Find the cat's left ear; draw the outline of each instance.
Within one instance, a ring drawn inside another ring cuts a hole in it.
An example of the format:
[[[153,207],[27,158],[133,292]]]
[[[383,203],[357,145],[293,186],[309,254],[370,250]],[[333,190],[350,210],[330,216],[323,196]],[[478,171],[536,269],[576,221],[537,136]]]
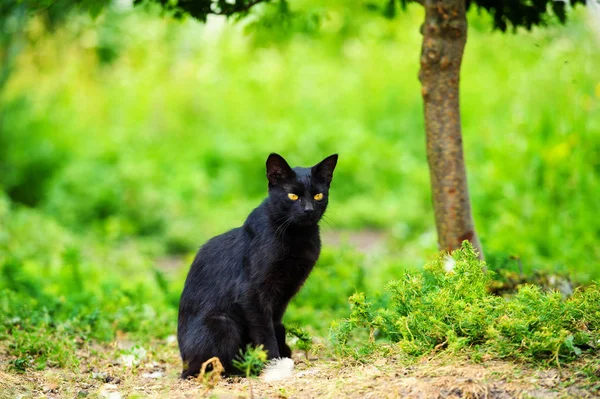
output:
[[[312,167],[311,171],[313,177],[324,183],[325,183],[329,186],[332,180],[334,170],[336,166],[338,158],[338,154],[333,154],[326,158],[322,161],[316,165]]]
[[[271,153],[268,158],[266,164],[267,174],[267,178],[270,184],[277,185],[290,180],[295,176],[295,173],[288,164],[283,157],[275,153]]]

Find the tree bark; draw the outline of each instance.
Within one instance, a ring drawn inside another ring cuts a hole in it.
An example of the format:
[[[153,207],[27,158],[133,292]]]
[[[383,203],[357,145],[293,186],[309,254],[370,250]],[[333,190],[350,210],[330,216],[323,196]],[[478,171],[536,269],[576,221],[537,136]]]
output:
[[[467,26],[465,6],[465,0],[423,0],[426,13],[425,22],[421,28],[423,39],[419,77],[422,85],[428,160],[439,247],[444,251],[449,251],[459,248],[464,240],[470,241],[483,259],[483,252],[475,229],[471,211],[463,153],[459,101],[459,79],[462,57],[467,38]]]

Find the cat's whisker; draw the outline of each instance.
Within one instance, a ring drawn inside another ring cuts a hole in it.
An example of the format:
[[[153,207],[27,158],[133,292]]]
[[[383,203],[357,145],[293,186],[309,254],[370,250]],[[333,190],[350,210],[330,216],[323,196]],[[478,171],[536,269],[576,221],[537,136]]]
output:
[[[335,230],[340,226],[333,226],[337,223],[334,220],[325,215],[323,215],[322,220],[330,227],[334,230]]]
[[[292,223],[292,220],[290,220],[286,226],[282,235],[285,235],[286,231],[288,230]]]
[[[287,215],[287,219],[280,224],[280,226],[276,229],[275,233],[276,237],[280,229],[284,230],[283,231],[284,234],[286,229],[284,226],[291,224],[291,223],[293,220],[293,216]],[[283,233],[282,236],[284,235]]]
[[[322,219],[332,230],[336,230],[329,222],[329,221],[324,218]]]
[[[283,213],[281,214],[282,216],[274,220],[276,221],[273,222],[277,223],[283,221],[283,220],[288,218],[291,216],[287,214],[283,214]]]

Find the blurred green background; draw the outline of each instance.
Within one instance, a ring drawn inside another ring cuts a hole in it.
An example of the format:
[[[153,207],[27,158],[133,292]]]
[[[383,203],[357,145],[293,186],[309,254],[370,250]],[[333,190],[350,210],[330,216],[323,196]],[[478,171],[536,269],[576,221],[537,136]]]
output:
[[[333,152],[340,153],[326,222],[322,223],[325,250],[315,272],[286,315],[287,321],[307,324],[318,333],[324,333],[332,319],[347,314],[347,297],[356,290],[376,291],[408,269],[420,268],[437,250],[426,157],[421,96],[417,77],[423,10],[415,5],[392,21],[347,5],[330,8],[318,25],[309,18],[292,19],[282,25],[266,16],[234,23],[211,17],[205,26],[192,20],[176,21],[146,9],[111,8],[94,20],[85,15],[71,16],[61,28],[49,33],[39,19],[30,20],[15,67],[0,95],[0,311],[13,356],[40,367],[77,361],[59,355],[74,343],[49,344],[43,339],[46,333],[110,340],[118,329],[138,334],[141,340],[175,333],[176,306],[188,266],[197,248],[209,237],[239,225],[266,194],[265,159],[270,152],[279,152],[293,165],[310,166]],[[580,283],[599,278],[600,239],[600,38],[592,32],[585,10],[576,10],[568,24],[512,34],[492,32],[489,17],[472,12],[469,16],[469,35],[461,77],[461,106],[465,152],[474,217],[490,267],[497,268],[518,260],[526,272],[543,270],[567,272]]]

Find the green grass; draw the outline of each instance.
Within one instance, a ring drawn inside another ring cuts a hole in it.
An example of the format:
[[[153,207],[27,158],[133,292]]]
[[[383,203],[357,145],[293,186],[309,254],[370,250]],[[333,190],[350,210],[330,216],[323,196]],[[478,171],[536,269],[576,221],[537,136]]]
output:
[[[135,246],[124,247],[105,246],[95,241],[72,234],[45,216],[31,210],[13,208],[4,196],[0,198],[0,338],[14,370],[23,371],[29,368],[43,368],[47,366],[76,367],[78,363],[77,350],[93,342],[108,343],[114,340],[118,332],[130,334],[134,341],[147,342],[173,334],[175,329],[176,311],[169,287],[165,287],[152,271],[150,258]]]
[[[266,194],[264,163],[269,152],[279,152],[294,165],[309,165],[336,151],[340,156],[324,230],[381,229],[387,233],[384,251],[363,257],[350,247],[325,248],[315,271],[286,314],[286,322],[306,329],[315,336],[324,337],[332,320],[348,317],[348,297],[360,291],[373,300],[374,309],[385,309],[394,293],[384,289],[389,280],[402,280],[406,270],[420,269],[437,251],[424,140],[418,69],[421,11],[414,6],[393,22],[340,7],[325,19],[321,34],[305,26],[302,34],[286,35],[261,27],[253,34],[243,34],[241,25],[180,23],[140,12],[111,12],[93,23],[84,17],[72,18],[65,27],[49,35],[34,20],[28,31],[28,43],[0,100],[0,339],[15,371],[52,366],[76,367],[75,350],[92,342],[110,342],[122,331],[139,343],[175,333],[177,303],[187,269],[163,271],[160,258],[174,255],[185,266],[205,239],[239,225]],[[527,275],[534,270],[566,272],[582,283],[600,278],[599,253],[600,92],[598,43],[579,12],[568,26],[505,35],[488,32],[489,20],[472,13],[461,81],[461,102],[465,152],[474,214],[490,268],[496,270],[518,257]],[[474,334],[423,331],[413,353],[422,353],[441,342],[490,347],[488,325],[505,334],[495,322],[485,319]],[[564,319],[553,320],[547,337],[513,334],[504,348],[516,357],[534,356],[513,346],[516,338],[539,339],[567,359],[579,345],[579,334],[564,335]],[[514,302],[532,300],[542,308],[558,298],[527,288]],[[556,302],[556,310],[572,306]],[[457,312],[455,305],[442,311]]]

